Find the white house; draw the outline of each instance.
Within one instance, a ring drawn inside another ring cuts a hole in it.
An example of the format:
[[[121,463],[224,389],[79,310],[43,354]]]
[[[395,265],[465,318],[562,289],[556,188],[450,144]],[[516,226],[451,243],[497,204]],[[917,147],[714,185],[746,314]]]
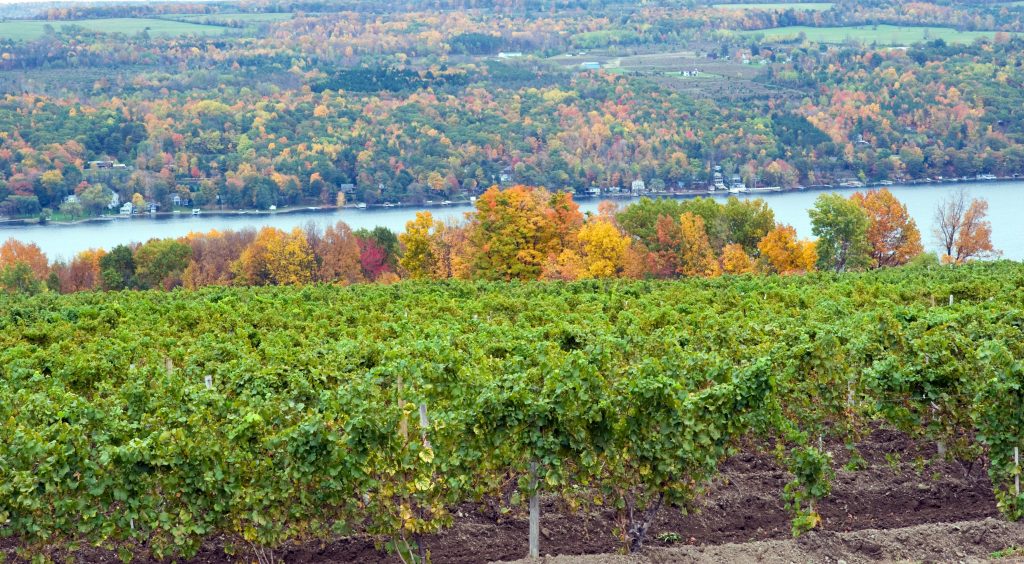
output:
[[[637,179],[632,181],[631,186],[631,191],[634,193],[643,193],[646,189],[645,182],[641,179]]]
[[[132,215],[134,212],[134,205],[130,202],[126,202],[120,209],[120,215]]]

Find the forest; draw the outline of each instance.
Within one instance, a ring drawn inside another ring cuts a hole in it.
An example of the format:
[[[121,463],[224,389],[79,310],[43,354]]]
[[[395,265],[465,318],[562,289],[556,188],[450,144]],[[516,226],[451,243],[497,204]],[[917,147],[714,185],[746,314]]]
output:
[[[469,200],[493,186],[532,185],[578,195],[628,189],[643,180],[641,195],[706,190],[716,168],[751,185],[792,187],[1024,174],[1021,8],[1012,5],[836,2],[827,10],[757,10],[663,2],[454,2],[437,13],[412,0],[377,10],[365,1],[324,6],[298,3],[182,4],[44,10],[35,16],[57,25],[36,39],[0,39],[0,217],[66,221],[119,212],[118,206],[132,202],[137,210],[246,209]],[[767,39],[754,31],[781,27],[867,24],[944,26],[952,32],[984,30],[991,34],[968,44],[933,40],[900,48],[852,42],[816,43],[798,38]],[[113,17],[178,18],[224,29],[217,34],[102,33],[64,24]],[[702,69],[697,80],[681,75],[692,68]]]

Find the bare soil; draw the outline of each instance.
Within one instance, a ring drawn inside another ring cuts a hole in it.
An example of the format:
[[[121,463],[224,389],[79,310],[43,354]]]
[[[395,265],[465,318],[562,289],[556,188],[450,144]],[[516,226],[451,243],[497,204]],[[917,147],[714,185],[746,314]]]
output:
[[[596,555],[584,558],[555,558],[551,562],[791,562],[924,560],[929,561],[976,561],[1011,546],[1024,546],[1024,526],[1000,520],[984,465],[935,460],[935,446],[915,443],[902,433],[876,429],[857,448],[867,467],[853,472],[838,468],[832,494],[819,505],[823,520],[822,529],[791,539],[789,517],[780,498],[782,488],[791,479],[770,454],[759,452],[752,446],[724,463],[721,476],[687,512],[679,508],[663,508],[651,530],[645,552],[636,556],[615,556],[622,544],[611,534],[616,522],[614,512],[605,510],[569,511],[553,499],[543,499],[541,552],[554,555]],[[520,559],[526,552],[528,533],[525,513],[514,513],[496,521],[487,508],[468,504],[457,509],[454,528],[424,539],[435,563],[471,563]],[[399,561],[376,548],[372,539],[356,537],[283,548],[276,553],[286,562],[395,562]],[[199,563],[230,562],[238,558],[252,560],[243,543],[236,543],[237,557],[227,557],[223,548],[231,539],[211,538],[192,562]],[[115,553],[91,548],[76,553],[77,562],[117,562]],[[850,457],[842,445],[829,445],[840,467]],[[0,550],[14,563],[14,541],[0,538]]]

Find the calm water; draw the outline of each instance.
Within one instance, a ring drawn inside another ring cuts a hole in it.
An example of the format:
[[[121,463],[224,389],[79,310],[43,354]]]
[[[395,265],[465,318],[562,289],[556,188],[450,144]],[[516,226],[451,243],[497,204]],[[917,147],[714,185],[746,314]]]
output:
[[[35,226],[0,226],[0,242],[10,237],[37,244],[52,259],[70,257],[80,251],[94,247],[110,248],[118,244],[160,238],[183,236],[189,232],[271,226],[287,230],[310,223],[322,226],[345,220],[353,229],[385,226],[397,232],[404,230],[405,222],[413,218],[417,208],[403,208],[361,210],[349,209],[326,212],[294,213],[273,215],[195,216],[183,214],[179,217],[152,219],[145,217],[121,218],[111,221],[62,226],[57,225]],[[889,187],[895,196],[906,204],[911,215],[918,223],[926,248],[934,250],[935,244],[932,236],[933,216],[937,204],[962,185],[971,197],[985,197],[989,203],[989,215],[993,228],[993,243],[1007,259],[1024,260],[1024,181],[963,184],[941,184]],[[792,192],[760,194],[775,211],[777,221],[793,225],[802,237],[811,237],[810,222],[807,212],[821,191]],[[471,206],[430,208],[435,217],[461,219]],[[599,200],[586,200],[580,204],[582,211],[596,212]],[[621,206],[631,200],[619,200]]]

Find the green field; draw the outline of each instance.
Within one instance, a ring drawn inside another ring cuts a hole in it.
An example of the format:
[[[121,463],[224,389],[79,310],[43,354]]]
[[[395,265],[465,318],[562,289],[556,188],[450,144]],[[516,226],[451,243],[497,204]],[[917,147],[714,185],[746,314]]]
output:
[[[28,20],[0,22],[0,37],[17,40],[32,40],[43,36],[47,25],[57,30],[66,26],[76,25],[94,31],[106,33],[121,33],[131,35],[147,30],[151,35],[162,35],[169,36],[176,35],[199,34],[206,35],[219,34],[225,31],[222,27],[178,21],[146,18],[112,18],[108,19],[99,19],[64,21],[50,21]]]
[[[794,38],[803,33],[809,41],[825,43],[840,43],[851,40],[867,44],[875,43],[885,45],[906,45],[940,38],[948,43],[970,43],[979,38],[993,38],[995,31],[959,31],[951,28],[939,27],[900,27],[888,25],[872,26],[821,27],[793,26],[741,32],[748,35],[761,34],[770,39]]]
[[[277,12],[275,13],[232,13],[210,14],[190,14],[177,16],[173,16],[173,19],[185,22],[210,22],[214,23],[223,22],[233,22],[258,23],[286,21],[292,19],[293,14],[289,12]]]
[[[726,4],[713,4],[712,8],[727,9],[756,10],[791,10],[808,11],[822,11],[832,9],[833,3],[829,2],[815,2],[813,3],[748,3]]]

